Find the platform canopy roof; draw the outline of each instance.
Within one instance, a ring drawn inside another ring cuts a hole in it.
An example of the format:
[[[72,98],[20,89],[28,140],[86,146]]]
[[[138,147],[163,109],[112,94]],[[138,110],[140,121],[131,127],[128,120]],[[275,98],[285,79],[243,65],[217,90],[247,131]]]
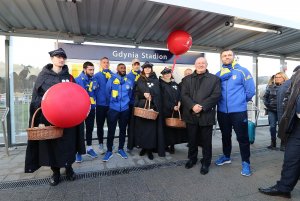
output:
[[[214,12],[205,9],[201,10],[201,6],[197,5],[172,4],[168,0],[162,1],[132,0],[0,0],[0,35],[23,36],[71,40],[77,43],[90,42],[111,43],[140,46],[148,46],[162,48],[166,48],[166,40],[170,32],[180,29],[184,30],[190,33],[193,39],[193,43],[192,50],[216,52],[226,48],[234,49],[236,52],[248,54],[280,56],[282,57],[300,59],[300,30],[291,26],[286,26],[268,22],[262,22],[255,19],[242,18],[238,15]],[[258,27],[270,29],[273,32],[261,32],[250,30],[241,29],[229,26],[224,26],[226,22]],[[200,1],[205,5],[204,0]]]

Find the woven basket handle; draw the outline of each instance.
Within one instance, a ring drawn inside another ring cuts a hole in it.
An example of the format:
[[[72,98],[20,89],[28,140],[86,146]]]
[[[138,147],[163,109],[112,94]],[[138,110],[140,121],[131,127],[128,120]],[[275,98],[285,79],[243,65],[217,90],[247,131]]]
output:
[[[148,100],[147,98],[145,102],[145,106],[144,106],[144,109],[148,109],[149,110],[150,109],[151,100]],[[148,107],[147,107],[147,103],[148,103]],[[146,107],[147,107],[147,108]]]
[[[32,118],[31,127],[32,129],[34,127],[34,123],[35,117],[38,111],[42,109],[41,108],[40,106],[34,113]]]
[[[177,111],[179,115],[179,119],[181,120],[181,114],[179,109],[178,111]],[[173,110],[172,115],[172,119],[175,111],[176,110]]]

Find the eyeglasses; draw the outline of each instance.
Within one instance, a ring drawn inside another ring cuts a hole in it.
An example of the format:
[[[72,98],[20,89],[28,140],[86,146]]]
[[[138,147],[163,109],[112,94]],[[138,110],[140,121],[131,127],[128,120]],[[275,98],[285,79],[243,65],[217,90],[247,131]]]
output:
[[[277,78],[284,78],[280,76],[281,77],[274,77]]]

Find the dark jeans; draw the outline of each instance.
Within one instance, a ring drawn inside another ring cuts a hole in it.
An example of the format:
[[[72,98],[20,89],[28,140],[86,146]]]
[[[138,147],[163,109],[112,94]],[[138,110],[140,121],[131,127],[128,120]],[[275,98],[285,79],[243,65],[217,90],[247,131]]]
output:
[[[247,112],[245,111],[246,112],[227,113],[217,112],[217,117],[220,128],[222,135],[223,152],[226,157],[230,157],[232,148],[232,143],[231,139],[232,135],[232,128],[233,128],[236,134],[240,149],[241,156],[243,161],[250,163],[250,146],[248,134],[248,125]]]
[[[295,123],[294,128],[292,133],[287,140],[286,149],[285,149],[283,165],[281,173],[281,177],[280,181],[277,182],[277,185],[278,189],[284,192],[290,192],[293,190],[297,183],[300,177],[300,125],[300,121],[298,118]]]
[[[276,131],[277,133],[276,129],[278,120],[277,112],[272,111],[268,111],[268,118],[270,129],[271,138],[272,140],[276,140]]]
[[[212,154],[212,131],[213,126],[200,126],[197,124],[191,124],[187,123],[188,141],[189,146],[188,153],[188,158],[191,160],[196,161],[197,159],[198,151],[199,139],[201,142],[202,148],[202,152],[203,160],[202,164],[208,166],[211,164]]]
[[[129,109],[126,110],[122,112],[119,112],[115,110],[111,109],[109,109],[107,115],[108,132],[107,141],[107,149],[108,151],[112,151],[114,137],[117,123],[118,123],[119,127],[119,145],[118,149],[123,149],[124,147],[125,140],[126,136],[126,128],[128,123],[129,117]]]
[[[129,105],[129,117],[127,131],[127,136],[129,134],[130,130],[130,121],[134,106],[135,105]]]
[[[108,106],[96,106],[96,115],[97,131],[97,135],[99,143],[99,144],[103,144],[104,128],[103,130],[105,120],[107,117],[107,112],[109,108]]]
[[[89,114],[85,120],[86,132],[86,136],[87,146],[91,146],[92,144],[92,136],[94,127],[95,113],[95,108],[93,109],[91,109]]]

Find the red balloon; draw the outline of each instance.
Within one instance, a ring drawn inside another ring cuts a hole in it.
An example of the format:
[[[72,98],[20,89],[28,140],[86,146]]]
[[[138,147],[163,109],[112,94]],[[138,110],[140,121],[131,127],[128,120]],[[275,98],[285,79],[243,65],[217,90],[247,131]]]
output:
[[[169,50],[171,52],[176,55],[180,55],[185,53],[191,48],[192,44],[192,38],[190,34],[182,30],[176,30],[178,31],[171,32],[168,37],[167,40],[167,47]]]
[[[88,93],[79,85],[75,83],[69,82],[64,82],[56,84],[47,90],[43,97],[41,105],[42,111],[46,119],[53,125],[63,128],[67,128],[75,126],[81,123],[85,120],[88,115],[90,108],[90,99]]]

